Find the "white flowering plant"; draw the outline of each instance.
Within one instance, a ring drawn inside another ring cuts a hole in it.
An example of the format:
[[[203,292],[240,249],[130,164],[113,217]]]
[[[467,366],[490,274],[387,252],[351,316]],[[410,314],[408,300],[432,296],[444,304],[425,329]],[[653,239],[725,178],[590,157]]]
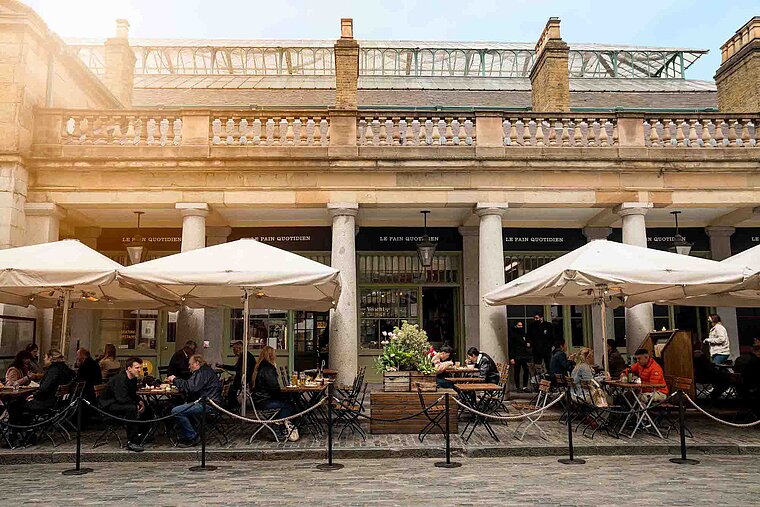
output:
[[[384,345],[382,354],[376,360],[376,368],[378,372],[405,371],[419,371],[423,373],[429,373],[435,369],[428,355],[430,348],[426,332],[420,329],[418,325],[403,321],[401,327],[395,327],[391,333],[383,332],[384,339],[380,342]]]

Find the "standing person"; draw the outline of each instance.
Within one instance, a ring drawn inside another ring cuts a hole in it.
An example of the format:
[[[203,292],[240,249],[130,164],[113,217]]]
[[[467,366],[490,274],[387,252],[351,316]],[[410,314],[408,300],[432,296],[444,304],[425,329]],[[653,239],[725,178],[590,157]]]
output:
[[[711,326],[708,337],[703,341],[709,345],[711,359],[714,364],[721,364],[726,362],[730,356],[730,348],[728,335],[726,330],[722,323],[719,315],[712,314],[708,316],[708,321]]]
[[[99,400],[99,404],[104,411],[125,419],[138,420],[141,414],[145,414],[145,403],[137,397],[137,384],[142,365],[142,358],[132,357],[126,360],[126,368],[115,375],[109,380],[104,391]],[[142,452],[144,449],[140,441],[139,423],[126,423],[127,437],[127,449],[134,452]]]
[[[32,355],[32,359],[30,363],[30,369],[31,373],[40,375],[44,373],[44,369],[39,363],[39,348],[36,343],[32,343],[26,346],[26,351]]]
[[[514,368],[514,377],[516,389],[528,390],[529,378],[529,372],[528,365],[532,358],[532,353],[531,344],[526,335],[522,320],[518,321],[513,327],[509,334],[509,350],[510,362]],[[521,370],[522,372],[522,388],[520,384]]]
[[[296,413],[295,406],[281,391],[277,375],[276,364],[276,350],[269,346],[264,346],[260,352],[253,376],[251,397],[256,407],[265,410],[279,409],[275,418],[286,418]],[[299,440],[298,430],[289,420],[284,422],[284,435],[291,441]]]
[[[121,365],[116,359],[116,348],[114,344],[109,343],[105,345],[103,354],[98,359],[98,361],[103,379],[107,379],[116,369],[117,373],[121,369]]]
[[[76,353],[76,363],[78,367],[75,381],[85,383],[83,394],[83,398],[94,404],[96,399],[94,386],[103,383],[100,367],[96,361],[91,357],[91,353],[86,348],[79,348]]]
[[[183,380],[188,380],[192,373],[189,367],[189,361],[191,356],[194,355],[198,345],[192,340],[185,341],[185,343],[183,348],[175,352],[171,358],[168,366],[167,375],[177,377]]]
[[[528,327],[528,341],[532,344],[534,360],[536,364],[544,364],[548,371],[550,367],[552,351],[552,347],[554,339],[553,327],[551,323],[545,321],[543,313],[536,313],[533,320]]]
[[[229,365],[218,363],[216,365],[228,371],[234,371],[234,377],[226,400],[224,400],[228,408],[232,410],[239,406],[238,398],[238,394],[242,388],[243,344],[242,340],[236,340],[232,342],[232,351],[237,359],[234,365]],[[253,373],[256,365],[256,361],[253,355],[248,350],[247,355],[247,362],[246,385],[250,386]]]
[[[614,339],[607,339],[607,349],[608,353],[607,355],[609,363],[609,368],[608,368],[610,377],[615,379],[620,377],[621,373],[626,369],[626,363],[621,354],[619,353]]]
[[[204,360],[203,356],[199,354],[190,355],[188,363],[191,374],[187,380],[171,375],[166,379],[181,391],[187,394],[187,403],[174,407],[171,411],[177,422],[181,433],[180,446],[187,447],[197,445],[200,440],[197,432],[190,421],[190,417],[202,415],[204,406],[192,402],[204,397],[218,404],[222,402],[221,398],[222,384],[216,373]],[[207,413],[214,410],[211,406],[207,404]]]
[[[468,361],[470,364],[474,364],[476,369],[479,370],[479,376],[487,383],[498,384],[500,379],[498,369],[495,362],[488,354],[481,352],[475,347],[470,347],[467,352]]]
[[[5,384],[10,387],[17,386],[24,386],[29,384],[32,379],[31,369],[30,365],[32,360],[32,355],[26,350],[21,350],[16,355],[6,372],[5,379]]]

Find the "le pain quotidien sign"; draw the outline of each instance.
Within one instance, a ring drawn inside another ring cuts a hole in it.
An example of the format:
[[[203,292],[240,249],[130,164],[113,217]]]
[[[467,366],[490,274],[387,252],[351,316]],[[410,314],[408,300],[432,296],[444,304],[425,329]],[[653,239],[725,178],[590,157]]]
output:
[[[506,227],[502,229],[504,244],[504,249],[506,252],[515,251],[571,251],[585,244],[587,240],[580,229],[546,228],[512,228]]]
[[[178,252],[181,250],[182,234],[182,228],[140,228],[140,235],[147,241],[149,250],[160,251]],[[130,243],[134,238],[136,234],[136,228],[103,228],[97,242],[97,249],[100,251],[119,251],[124,249],[126,244]]]
[[[275,247],[288,251],[318,252],[331,250],[332,229],[328,226],[306,226],[304,227],[257,227],[233,228],[227,241],[233,241],[244,238],[250,238]]]
[[[647,228],[647,247],[652,249],[661,250],[667,250],[674,245],[675,237],[675,228],[671,227],[663,228]],[[697,252],[705,252],[710,250],[709,239],[704,229],[700,227],[679,228],[679,234],[683,236],[688,242],[692,243],[692,251]],[[609,240],[613,241],[622,242],[622,229],[616,227],[609,236]]]

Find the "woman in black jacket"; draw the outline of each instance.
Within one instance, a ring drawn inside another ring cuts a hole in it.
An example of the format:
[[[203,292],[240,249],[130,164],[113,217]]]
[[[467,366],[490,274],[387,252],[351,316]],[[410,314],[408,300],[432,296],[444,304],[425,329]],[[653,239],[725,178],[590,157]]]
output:
[[[281,391],[277,374],[275,349],[266,345],[260,352],[252,377],[252,399],[256,408],[262,410],[272,410],[279,409],[276,418],[286,418],[296,413],[295,406]],[[292,441],[298,440],[298,432],[289,421],[285,421],[285,427],[288,437]]]

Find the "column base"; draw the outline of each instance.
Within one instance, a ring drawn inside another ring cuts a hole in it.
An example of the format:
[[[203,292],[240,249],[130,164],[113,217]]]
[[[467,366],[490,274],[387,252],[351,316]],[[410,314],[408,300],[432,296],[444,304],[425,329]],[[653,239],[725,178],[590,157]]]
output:
[[[433,466],[440,468],[457,468],[462,466],[462,464],[458,462],[437,462],[433,464],[435,465]]]
[[[199,466],[194,466],[189,468],[190,471],[196,472],[200,472],[213,471],[217,470],[217,466],[207,465],[197,465]]]
[[[581,465],[586,463],[586,460],[573,458],[573,459],[568,458],[564,458],[562,459],[558,459],[558,462],[567,465]]]
[[[672,463],[679,464],[686,464],[695,465],[700,463],[700,461],[699,460],[684,458],[672,458],[668,460]]]
[[[316,468],[321,471],[334,471],[339,470],[344,468],[344,465],[335,463],[330,464],[328,463],[324,463],[323,464],[319,464]]]
[[[94,470],[90,468],[86,468],[82,467],[84,468],[74,469],[69,469],[62,472],[62,475],[70,476],[74,476],[83,475],[93,472]]]

